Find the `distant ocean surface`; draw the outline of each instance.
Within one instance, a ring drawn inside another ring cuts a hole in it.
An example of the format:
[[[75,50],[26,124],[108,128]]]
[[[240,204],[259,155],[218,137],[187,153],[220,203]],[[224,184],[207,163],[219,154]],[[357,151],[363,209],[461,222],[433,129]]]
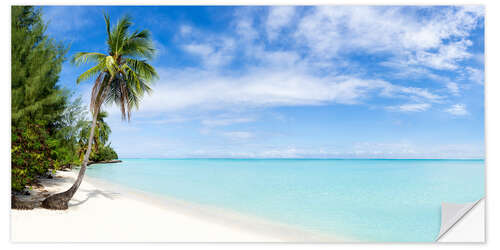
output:
[[[308,231],[355,239],[360,241],[421,242],[434,241],[440,229],[440,210],[442,201],[459,203],[476,201],[485,195],[485,176],[483,160],[399,160],[317,159],[122,159],[124,163],[91,165],[86,172],[89,176],[144,191],[194,203],[219,207],[298,227]]]

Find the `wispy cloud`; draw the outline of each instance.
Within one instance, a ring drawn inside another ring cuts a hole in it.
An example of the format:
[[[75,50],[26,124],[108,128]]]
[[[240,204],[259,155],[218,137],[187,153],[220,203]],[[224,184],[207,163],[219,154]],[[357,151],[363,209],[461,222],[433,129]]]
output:
[[[365,53],[392,53],[394,65],[401,62],[407,65],[423,66],[438,69],[454,69],[459,61],[469,56],[467,50],[471,43],[466,37],[478,24],[482,17],[481,8],[458,7],[454,8],[431,8],[427,11],[433,18],[425,18],[403,8],[337,6],[333,7],[312,7],[304,16],[296,16],[296,7],[283,6],[269,9],[263,29],[259,29],[251,8],[245,8],[236,12],[233,25],[236,36],[215,34],[184,25],[180,25],[182,48],[187,52],[199,57],[203,71],[198,68],[186,69],[181,72],[165,69],[161,75],[162,83],[158,84],[156,96],[169,96],[169,104],[155,105],[166,98],[148,98],[143,106],[145,110],[167,111],[191,107],[220,108],[235,106],[266,107],[306,105],[322,105],[334,103],[349,104],[361,103],[375,96],[390,98],[405,98],[418,104],[400,105],[400,111],[423,111],[429,108],[429,102],[441,102],[445,97],[423,88],[396,85],[387,81],[339,73],[326,60],[354,50],[361,50]],[[277,36],[284,29],[288,29],[286,38],[291,44],[306,46],[312,53],[302,54],[292,47],[270,49],[264,42],[255,39],[266,34],[270,37]],[[220,71],[241,60],[249,65],[239,69],[239,75],[229,75]],[[459,95],[460,85],[447,79],[443,84],[451,95]],[[430,71],[421,69],[420,73],[435,77]],[[318,69],[330,69],[324,70],[318,75]],[[297,19],[291,24],[292,17]]]
[[[295,13],[295,7],[291,6],[276,6],[270,8],[266,23],[266,28],[268,39],[272,40],[276,39],[280,31],[290,23]]]
[[[230,118],[210,119],[206,119],[201,121],[202,125],[208,126],[209,127],[222,126],[226,126],[234,124],[242,123],[246,123],[255,121],[255,119],[247,117],[242,117],[238,118]]]
[[[395,106],[390,106],[386,109],[393,111],[408,112],[421,112],[426,110],[430,108],[432,106],[428,103],[417,103],[413,104],[406,104]]]
[[[231,131],[227,132],[223,132],[222,134],[230,139],[235,140],[242,140],[251,138],[255,135],[253,133],[245,131]]]
[[[469,114],[466,108],[466,105],[464,104],[454,104],[449,108],[445,110],[447,112],[453,115],[458,116],[462,116],[467,115]]]
[[[375,157],[373,156],[390,155],[414,155],[418,153],[418,150],[415,145],[409,142],[380,143],[368,142],[359,142],[354,144],[351,154],[359,156],[370,156]]]
[[[191,34],[193,30],[193,28],[191,26],[187,25],[181,25],[179,30],[181,35],[183,36],[187,36]]]
[[[202,61],[205,66],[210,68],[222,66],[230,62],[233,57],[233,52],[235,48],[234,44],[234,40],[230,38],[223,38],[213,41],[205,43],[192,43],[184,46],[184,49],[188,52],[196,55],[200,57]]]
[[[71,40],[80,39],[84,36],[75,36],[69,34],[75,34],[76,32],[80,32],[85,28],[91,26],[94,22],[95,18],[93,14],[100,13],[94,10],[87,7],[81,6],[46,6],[42,8],[44,17],[44,20],[49,22],[48,28],[48,32],[53,35],[63,38],[63,40]],[[98,21],[102,21],[102,19]]]
[[[257,69],[243,75],[233,76],[210,71],[196,70],[164,70],[160,71],[161,82],[156,85],[154,93],[149,97],[144,99],[141,108],[141,112],[169,112],[191,108],[209,110],[230,110],[236,108],[270,107],[285,106],[323,105],[335,103],[342,104],[357,104],[375,96],[398,99],[435,101],[440,100],[440,96],[432,93],[428,90],[414,87],[406,87],[395,85],[383,80],[362,79],[344,76],[340,77],[319,77],[297,71],[280,71]]]
[[[484,84],[484,71],[476,68],[470,67],[466,67],[466,71],[468,72],[468,79],[472,82],[482,85]]]
[[[139,124],[149,124],[160,125],[167,124],[182,123],[192,120],[189,118],[180,116],[176,116],[174,117],[170,117],[155,119],[156,118],[137,119],[136,123]]]
[[[454,82],[448,82],[446,85],[446,86],[452,95],[456,95],[455,96],[459,95],[460,92],[458,84]]]
[[[484,14],[483,6],[425,9],[430,16],[415,15],[403,7],[396,8],[348,6],[323,6],[315,8],[302,18],[297,28],[296,37],[319,58],[331,58],[350,51],[361,50],[367,53],[376,53],[381,52],[392,53],[395,57],[404,62],[439,69],[456,69],[457,62],[472,56],[466,49],[473,44],[467,38],[472,30],[478,25]]]

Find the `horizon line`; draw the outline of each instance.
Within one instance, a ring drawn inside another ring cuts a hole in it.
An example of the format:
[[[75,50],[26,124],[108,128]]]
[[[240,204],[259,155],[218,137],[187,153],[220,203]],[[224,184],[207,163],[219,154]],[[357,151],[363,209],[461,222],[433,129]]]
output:
[[[172,160],[179,159],[217,159],[254,160],[288,160],[286,159],[293,160],[302,160],[300,159],[307,160],[486,160],[485,157],[480,157],[458,158],[434,158],[430,157],[424,158],[388,158],[384,157],[370,158],[350,158],[346,157],[328,158],[322,157],[324,158],[310,157],[312,158],[302,157],[120,157],[116,159],[174,159]]]

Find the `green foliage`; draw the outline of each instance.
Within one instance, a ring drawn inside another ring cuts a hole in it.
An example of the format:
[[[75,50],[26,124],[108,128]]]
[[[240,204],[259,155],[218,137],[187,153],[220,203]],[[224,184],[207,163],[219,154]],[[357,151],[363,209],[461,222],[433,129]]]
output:
[[[86,119],[88,113],[82,103],[81,98],[73,99],[67,90],[61,89],[57,84],[59,76],[68,48],[54,40],[45,34],[46,26],[42,19],[40,9],[29,6],[12,6],[11,34],[12,78],[11,87],[12,99],[11,112],[12,116],[11,125],[11,188],[15,191],[21,191],[28,185],[33,184],[37,178],[64,166],[80,164],[81,160],[79,156],[85,151],[88,140],[91,122]],[[116,159],[118,154],[107,143],[111,130],[104,120],[106,112],[98,115],[96,132],[93,140],[95,144],[90,158],[98,161]],[[140,45],[140,41],[135,43],[131,37],[124,48],[132,48]],[[90,53],[86,55],[89,59],[98,58]],[[137,38],[145,35],[134,33]]]
[[[118,21],[116,25],[111,27],[109,16],[104,15],[107,34],[107,54],[96,52],[84,52],[76,53],[72,59],[72,63],[76,65],[80,65],[92,62],[93,66],[77,78],[77,83],[88,80],[94,81],[94,84],[91,95],[91,110],[93,114],[99,111],[102,104],[115,104],[120,107],[122,115],[122,119],[130,118],[132,108],[137,108],[141,99],[145,93],[150,93],[151,89],[150,84],[157,76],[156,70],[146,61],[154,56],[155,50],[148,30],[130,32],[130,28],[132,24],[130,16],[126,15]]]
[[[97,116],[96,128],[95,128],[93,141],[92,142],[92,150],[89,159],[93,161],[98,161],[115,159],[117,158],[116,153],[112,154],[109,153],[111,149],[112,153],[114,150],[107,144],[111,131],[110,127],[104,120],[107,116],[107,112],[99,112]],[[78,144],[79,146],[78,153],[82,162],[88,145],[88,138],[90,137],[90,133],[92,122],[90,121],[85,121],[83,127],[79,130]],[[108,151],[104,153],[101,153],[101,149]],[[109,158],[114,157],[116,158]]]
[[[22,128],[13,128],[12,135],[12,156],[11,160],[12,164],[12,178],[11,182],[13,190],[19,191],[23,190],[26,184],[31,184],[35,179],[37,177],[45,174],[50,167],[58,168],[60,166],[61,162],[57,160],[58,153],[58,141],[51,138],[47,130],[42,125],[36,124],[29,124]]]
[[[88,113],[82,103],[81,98],[72,99],[68,91],[59,88],[57,84],[62,65],[67,49],[61,44],[56,42],[45,34],[46,27],[43,22],[40,10],[29,6],[12,6],[12,45],[12,78],[11,87],[12,91],[11,150],[11,188],[15,191],[21,191],[28,185],[32,184],[38,177],[47,174],[49,170],[56,170],[63,166],[80,164],[79,153],[80,147],[79,143],[81,131],[88,128],[89,121],[85,119]],[[108,126],[101,125],[100,145],[105,145],[111,132]],[[105,150],[97,155],[100,159],[113,157],[114,151],[107,145]]]
[[[74,162],[74,164],[79,164],[80,162],[78,151],[79,150],[79,146],[78,142],[80,137],[80,131],[87,127],[88,122],[86,119],[87,114],[86,107],[82,105],[81,98],[76,98],[74,101],[68,104],[61,118],[58,122],[58,129],[56,134],[57,138],[61,141],[61,145],[64,146],[64,150],[66,150],[67,154],[61,154],[68,158],[66,158],[68,162]]]
[[[118,157],[117,153],[108,145],[104,146],[105,147],[100,148],[98,152],[92,152],[90,158],[91,161],[95,161],[96,162],[101,161],[105,161],[117,159]]]
[[[62,44],[57,43],[44,34],[46,27],[42,21],[40,11],[30,6],[12,6],[11,32],[12,78],[11,87],[12,99],[11,103],[12,123],[11,135],[12,143],[11,155],[12,161],[12,189],[19,191],[23,189],[24,185],[32,183],[38,176],[46,173],[49,168],[57,168],[68,161],[68,153],[61,146],[62,141],[58,139],[56,133],[61,117],[66,109],[67,93],[61,90],[56,84],[59,78],[62,63],[67,50]]]
[[[67,50],[61,43],[57,43],[45,34],[46,27],[42,21],[40,10],[29,6],[12,6],[11,39],[11,47],[12,63],[11,67],[12,81],[12,104],[11,108],[12,114],[12,124],[17,125],[26,122],[36,121],[41,124],[50,126],[51,123],[59,119],[64,109],[65,101],[66,97],[62,91],[56,84],[59,78],[59,74],[61,70],[62,63]]]

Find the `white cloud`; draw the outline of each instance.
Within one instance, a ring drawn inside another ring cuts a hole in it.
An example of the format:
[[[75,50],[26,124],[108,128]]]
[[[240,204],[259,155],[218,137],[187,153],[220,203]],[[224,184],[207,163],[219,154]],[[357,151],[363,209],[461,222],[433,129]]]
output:
[[[189,121],[191,120],[186,117],[182,117],[178,116],[176,117],[169,117],[158,119],[149,119],[151,118],[145,119],[140,119],[135,122],[138,124],[148,124],[161,125],[165,124],[182,123]]]
[[[309,65],[308,63],[301,59],[300,55],[296,51],[282,50],[267,50],[262,46],[255,45],[246,48],[248,56],[256,59],[260,63],[262,68],[267,68],[271,67],[285,69],[289,69],[293,67],[309,68],[313,65]]]
[[[383,81],[339,74],[335,68],[342,64],[338,57],[340,54],[360,50],[366,53],[385,52],[393,55],[387,63],[416,69],[423,74],[432,74],[422,66],[438,69],[455,69],[459,61],[470,56],[467,50],[471,43],[466,38],[482,17],[480,8],[429,8],[429,17],[424,18],[402,7],[327,6],[315,7],[304,16],[298,17],[298,25],[290,25],[291,20],[296,14],[295,7],[282,6],[270,9],[261,30],[254,18],[257,9],[243,8],[236,11],[233,26],[237,36],[231,37],[201,32],[189,26],[181,26],[181,33],[195,34],[192,40],[181,46],[188,52],[199,56],[204,67],[212,72],[189,70],[182,72],[168,71],[161,76],[162,82],[183,82],[183,86],[176,85],[168,87],[161,84],[158,90],[166,95],[176,94],[169,99],[176,104],[163,104],[163,110],[197,107],[210,108],[225,106],[271,106],[322,105],[328,103],[355,104],[377,95],[390,98],[407,98],[416,103],[442,102],[445,97],[422,88],[399,86]],[[269,38],[277,35],[285,27],[291,27],[292,36],[285,38],[296,45],[305,45],[312,53],[302,54],[296,50],[288,48],[270,48],[256,38],[263,36],[262,32],[266,32]],[[247,66],[236,76],[214,73],[233,62],[238,51],[242,51],[246,60],[251,61],[251,68]],[[460,87],[449,79],[443,82],[451,95],[458,95]],[[427,109],[425,105],[402,105],[399,109],[409,111]],[[205,82],[197,88],[197,81]],[[337,57],[334,63],[329,59]]]
[[[243,138],[233,137],[228,137],[233,143],[229,142],[230,146],[221,146],[211,145],[207,148],[203,147],[195,149],[190,148],[186,151],[182,144],[174,142],[163,143],[159,145],[154,145],[158,142],[153,138],[143,144],[134,147],[130,150],[126,151],[120,151],[120,156],[125,155],[129,156],[176,157],[214,157],[221,158],[225,157],[236,158],[408,158],[412,159],[419,158],[446,158],[459,159],[484,158],[484,148],[482,145],[456,144],[418,145],[409,141],[404,140],[399,142],[357,142],[352,145],[346,146],[340,146],[328,145],[316,147],[308,147],[292,145],[276,145],[256,144],[248,148],[234,147],[235,143],[246,142],[238,145],[248,145],[246,137],[243,132]],[[185,150],[177,150],[180,148]]]
[[[439,144],[437,145],[433,145],[427,146],[421,150],[423,156],[430,156],[434,158],[444,158],[463,159],[480,158],[484,158],[485,154],[484,153],[484,145],[480,144],[475,145],[471,144]]]
[[[459,61],[471,57],[471,53],[467,52],[467,48],[473,43],[467,40],[462,40],[462,41],[440,46],[438,52],[417,51],[415,56],[410,57],[409,62],[412,64],[421,64],[432,68],[439,69],[445,69],[452,70],[457,68],[457,61]]]
[[[397,89],[397,91],[399,91],[403,93],[409,94],[415,97],[417,97],[429,100],[436,101],[442,98],[441,96],[431,93],[429,90],[415,87],[396,87]]]
[[[466,67],[467,73],[468,71],[468,76],[469,80],[475,83],[482,85],[484,84],[484,74],[483,70],[478,69],[470,67]]]
[[[379,156],[398,155],[413,155],[418,154],[418,150],[414,144],[407,142],[384,143],[362,142],[358,142],[360,143],[355,143],[350,153],[359,157],[366,156],[375,157]]]
[[[181,35],[186,36],[191,34],[193,30],[191,26],[187,25],[182,25],[179,30],[181,34]]]
[[[455,96],[459,96],[462,88],[460,85],[450,79],[449,77],[433,73],[431,70],[420,67],[409,67],[409,65],[405,65],[399,64],[395,62],[386,61],[381,63],[382,66],[390,67],[394,70],[396,70],[396,72],[390,75],[398,79],[402,79],[407,80],[411,79],[426,80],[430,80],[439,84],[443,84],[451,95]],[[435,99],[444,99],[444,96],[441,96]]]
[[[242,39],[243,40],[247,42],[250,42],[256,39],[259,35],[258,33],[253,26],[253,18],[249,14],[251,13],[236,13],[237,21],[235,27],[236,25],[236,32]]]
[[[221,134],[227,137],[232,140],[243,140],[251,138],[255,135],[254,134],[250,132],[242,131],[232,131],[228,132],[224,132]]]
[[[452,95],[459,95],[460,91],[457,83],[453,82],[448,82],[446,86]]]
[[[233,39],[224,37],[219,39],[214,40],[203,43],[193,43],[182,46],[188,52],[200,56],[204,65],[210,68],[216,67],[223,66],[230,62],[233,57],[233,52],[235,48]]]
[[[421,112],[426,110],[430,108],[432,106],[428,103],[416,103],[414,104],[405,104],[397,106],[392,106],[388,107],[388,109],[393,111],[408,112]]]
[[[202,68],[184,68],[180,70],[160,69],[160,82],[154,86],[153,96],[144,98],[140,112],[171,112],[188,109],[199,110],[228,110],[239,108],[338,104],[355,104],[364,103],[375,97],[399,99],[410,103],[387,108],[394,111],[409,112],[421,112],[431,107],[431,103],[442,103],[446,97],[424,88],[397,85],[383,80],[339,73],[333,65],[342,63],[337,57],[333,64],[331,58],[356,50],[364,53],[387,52],[394,54],[393,60],[386,62],[390,67],[399,64],[404,68],[412,68],[423,74],[430,73],[428,69],[423,68],[420,64],[434,68],[453,69],[458,61],[469,56],[466,50],[471,43],[465,38],[476,25],[482,12],[461,7],[447,8],[442,11],[430,10],[430,18],[421,18],[399,7],[322,6],[313,8],[302,17],[298,17],[294,7],[283,7],[271,8],[262,30],[257,29],[252,12],[246,8],[237,12],[232,26],[237,35],[232,36],[208,33],[186,25],[181,25],[179,29],[183,38],[180,45],[184,50],[200,58]],[[287,48],[270,48],[256,38],[263,35],[258,32],[277,33],[284,27],[296,28],[294,35],[288,38],[299,45],[305,45],[312,53],[303,54],[298,50]],[[236,73],[220,72],[234,60],[239,50],[245,54],[245,59],[252,62]],[[451,94],[458,95],[460,87],[449,79],[443,83]],[[238,121],[227,118],[218,121],[204,120],[205,126],[215,126]],[[470,68],[468,72],[478,78],[478,71]],[[298,26],[288,24],[297,16]]]
[[[301,154],[305,153],[304,150],[298,149],[294,146],[287,146],[289,147],[271,149],[264,151],[258,153],[259,156],[265,158],[295,158],[300,157]]]
[[[449,108],[445,110],[447,112],[453,115],[458,116],[463,116],[469,114],[467,110],[466,109],[466,105],[464,104],[454,104]]]
[[[153,44],[155,49],[156,49],[156,55],[154,56],[158,57],[162,56],[166,54],[167,54],[167,48],[162,43],[157,40],[153,40]]]
[[[269,40],[274,40],[278,36],[281,29],[289,24],[292,19],[295,12],[295,7],[291,6],[273,6],[275,7],[270,7],[269,14],[267,18],[266,24],[266,28],[267,34]]]
[[[197,110],[228,110],[240,108],[314,105],[322,105],[335,103],[344,104],[356,104],[361,103],[375,96],[390,98],[433,101],[440,100],[440,96],[419,88],[398,86],[382,80],[363,79],[345,76],[335,77],[319,77],[303,72],[290,70],[286,71],[267,70],[258,68],[241,75],[229,75],[217,72],[191,69],[177,70],[159,70],[161,82],[155,85],[152,96],[144,98],[140,109],[144,112],[166,112],[177,111],[190,108]]]
[[[387,8],[383,7],[341,6],[322,6],[315,8],[300,20],[295,36],[297,40],[309,48],[319,58],[331,58],[343,53],[361,50],[368,53],[384,52],[393,54],[399,61],[440,69],[456,69],[458,61],[462,60],[471,56],[466,50],[473,43],[466,39],[471,31],[476,27],[483,16],[481,11],[471,8],[458,7],[443,9],[429,9],[430,16],[423,17],[406,12],[404,7],[395,7]]]
[[[207,57],[214,52],[214,49],[210,46],[206,44],[187,44],[189,45],[185,45],[184,48],[185,50],[191,53],[197,54],[204,57]]]
[[[44,20],[49,22],[48,29],[54,33],[58,33],[75,32],[93,23],[93,19],[89,17],[92,12],[89,8],[82,6],[52,6],[50,7],[46,7],[42,9]],[[104,26],[104,20],[100,14],[102,23]],[[73,36],[72,39],[76,39]]]
[[[242,117],[240,118],[230,118],[210,119],[206,119],[201,121],[202,124],[206,126],[212,127],[217,126],[226,126],[239,123],[247,123],[255,121],[255,119],[247,117]]]
[[[284,145],[280,146],[259,144],[254,147],[243,150],[232,147],[227,148],[221,147],[213,147],[195,150],[193,154],[198,157],[223,157],[246,158],[389,158],[449,158],[458,159],[479,158],[484,157],[484,151],[481,145],[457,144],[418,145],[409,141],[404,140],[397,142],[357,142],[352,145],[346,146],[340,146],[328,145],[316,147],[308,147],[292,145]]]
[[[390,142],[386,143],[368,142],[364,142],[356,143],[353,148],[341,154],[347,156],[352,155],[355,157],[371,157],[376,158],[381,157],[385,158],[389,157],[396,158],[444,158],[461,159],[480,158],[484,157],[484,151],[481,145],[459,144],[446,144],[424,145],[418,145],[409,141],[404,141],[400,142]]]

